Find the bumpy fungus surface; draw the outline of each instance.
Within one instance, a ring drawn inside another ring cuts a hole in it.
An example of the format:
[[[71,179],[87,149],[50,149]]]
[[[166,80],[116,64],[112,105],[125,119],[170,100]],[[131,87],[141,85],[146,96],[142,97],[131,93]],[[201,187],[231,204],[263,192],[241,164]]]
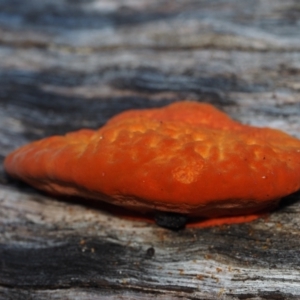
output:
[[[278,130],[247,126],[232,120],[225,114],[208,104],[192,102],[178,102],[163,108],[127,111],[114,117],[104,126],[97,130],[82,130],[61,136],[53,136],[24,146],[9,154],[5,160],[5,168],[9,174],[51,194],[72,195],[97,199],[141,212],[151,212],[160,211],[184,214],[190,217],[211,218],[254,214],[273,208],[282,197],[300,189],[300,141]],[[225,223],[230,223],[230,218],[225,218]],[[248,220],[238,216],[237,220]]]

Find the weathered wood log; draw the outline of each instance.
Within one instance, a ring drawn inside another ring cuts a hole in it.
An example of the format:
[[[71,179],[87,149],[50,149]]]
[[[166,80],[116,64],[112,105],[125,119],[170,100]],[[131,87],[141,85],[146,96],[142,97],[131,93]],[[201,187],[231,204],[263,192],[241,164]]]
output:
[[[123,1],[119,0],[67,1],[4,1],[0,2],[0,263],[0,299],[121,299],[184,299],[300,299],[300,241],[299,192],[284,199],[281,206],[267,218],[249,223],[203,229],[187,229],[175,232],[160,228],[155,225],[121,219],[98,206],[72,199],[62,200],[45,195],[24,184],[7,178],[2,163],[5,156],[16,147],[36,139],[85,127],[96,128],[104,124],[111,116],[125,109],[161,106],[177,100],[188,99],[210,102],[240,121],[259,126],[278,128],[300,138],[300,9],[298,1],[260,0],[241,1],[235,0],[217,1]]]

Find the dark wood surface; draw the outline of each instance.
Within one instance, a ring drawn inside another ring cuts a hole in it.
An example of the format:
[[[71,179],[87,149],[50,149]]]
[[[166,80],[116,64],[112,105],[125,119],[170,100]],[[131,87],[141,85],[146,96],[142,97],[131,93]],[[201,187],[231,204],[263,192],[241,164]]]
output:
[[[284,198],[280,207],[267,218],[244,224],[203,229],[190,229],[174,232],[147,223],[124,220],[90,204],[82,204],[77,200],[64,201],[45,195],[22,183],[14,181],[5,175],[2,164],[4,157],[15,148],[26,143],[49,135],[60,134],[83,127],[96,128],[102,125],[114,114],[129,108],[157,107],[179,100],[188,99],[212,103],[236,119],[249,124],[278,128],[300,138],[300,5],[298,0],[247,0],[152,1],[90,0],[0,0],[0,299],[244,299],[300,299],[300,193]]]

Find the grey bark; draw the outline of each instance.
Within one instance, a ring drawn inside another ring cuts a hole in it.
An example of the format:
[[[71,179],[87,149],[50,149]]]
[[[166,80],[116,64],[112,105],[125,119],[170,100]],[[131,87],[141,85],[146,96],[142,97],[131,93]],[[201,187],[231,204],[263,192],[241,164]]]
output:
[[[300,216],[299,192],[284,199],[280,207],[267,218],[249,223],[204,229],[190,229],[174,232],[149,224],[124,220],[96,207],[77,201],[63,201],[43,194],[6,176],[2,164],[4,157],[18,146],[49,135],[60,134],[84,127],[97,128],[118,112],[131,108],[159,107],[177,100],[188,99],[212,103],[236,119],[248,124],[278,128],[300,138],[300,6],[297,0],[251,0],[149,1],[93,0],[89,1],[33,0],[0,0],[0,299],[263,299],[300,299]]]

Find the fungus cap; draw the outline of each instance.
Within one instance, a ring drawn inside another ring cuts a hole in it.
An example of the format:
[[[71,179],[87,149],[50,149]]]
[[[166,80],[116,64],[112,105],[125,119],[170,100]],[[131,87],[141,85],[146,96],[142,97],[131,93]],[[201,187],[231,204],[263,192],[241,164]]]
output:
[[[209,104],[185,101],[172,104],[163,108],[127,111],[114,117],[98,130],[90,130],[86,129],[60,136],[49,137],[26,145],[9,154],[4,161],[6,171],[12,176],[52,194],[72,195],[96,199],[143,212],[164,211],[185,214],[190,216],[207,218],[256,213],[270,208],[277,204],[280,198],[296,191],[300,188],[300,141],[276,129],[251,127],[235,121]]]

